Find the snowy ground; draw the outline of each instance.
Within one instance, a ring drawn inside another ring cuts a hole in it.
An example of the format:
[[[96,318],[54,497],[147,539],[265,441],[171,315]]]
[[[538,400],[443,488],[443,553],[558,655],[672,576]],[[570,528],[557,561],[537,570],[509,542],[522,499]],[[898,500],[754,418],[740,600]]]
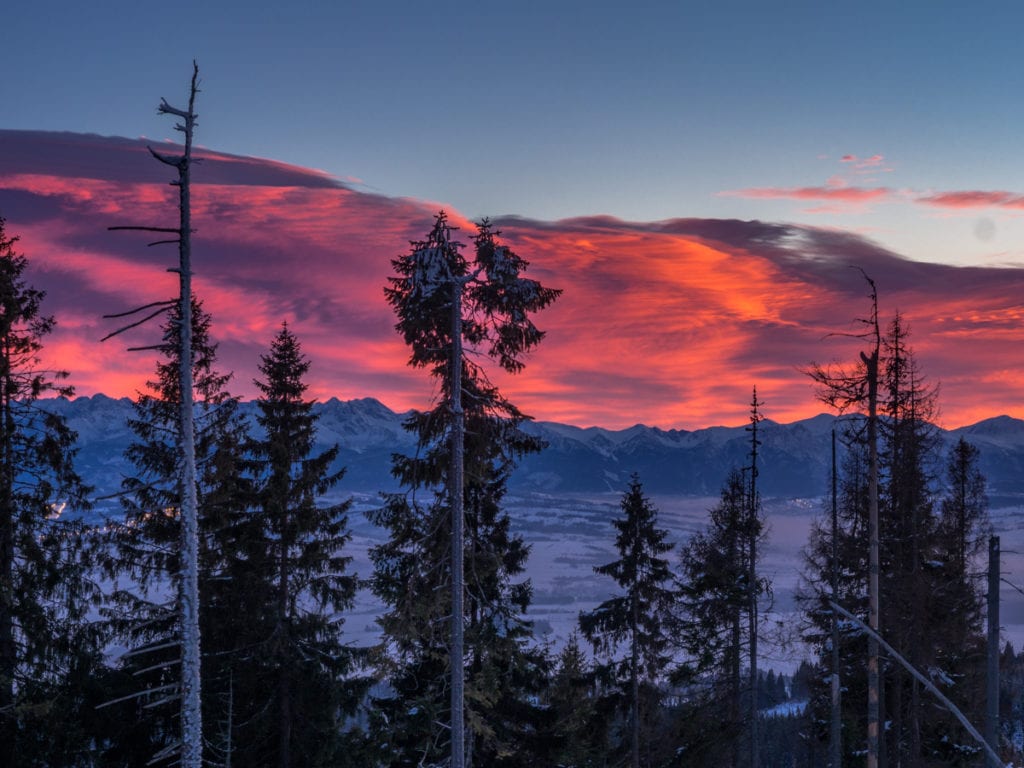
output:
[[[619,494],[589,495],[536,495],[509,499],[507,506],[515,528],[532,547],[527,571],[535,592],[529,616],[534,621],[537,634],[558,648],[574,629],[579,612],[589,610],[615,592],[612,580],[594,573],[593,567],[615,560],[613,518],[619,514]],[[780,671],[792,671],[804,655],[792,632],[795,627],[792,595],[800,565],[799,551],[806,539],[811,515],[817,508],[817,502],[768,500],[765,505],[770,531],[762,562],[763,573],[774,582],[775,601],[766,616],[772,641],[762,644],[764,663]],[[670,540],[678,545],[707,523],[707,511],[718,499],[698,497],[655,497],[651,499],[659,511],[660,525],[670,531]],[[353,566],[362,577],[373,572],[366,550],[381,540],[382,533],[367,522],[363,512],[378,503],[374,496],[358,494],[350,522],[354,533],[349,552],[354,556]],[[345,628],[354,644],[370,643],[377,635],[374,618],[380,607],[368,590],[362,590]],[[674,550],[669,556],[674,567],[678,556]]]
[[[528,574],[534,586],[534,599],[529,616],[536,622],[537,634],[558,647],[574,629],[579,612],[589,610],[615,592],[611,579],[594,574],[593,567],[615,560],[613,519],[619,514],[620,494],[568,495],[551,494],[509,498],[507,506],[515,528],[531,546]],[[774,598],[772,608],[765,612],[767,639],[761,643],[761,666],[790,673],[806,655],[798,637],[802,620],[792,598],[802,566],[802,555],[812,519],[822,510],[819,499],[769,499],[764,502],[769,534],[763,549],[762,571],[773,583]],[[1001,536],[1004,584],[1001,591],[1003,636],[1019,650],[1024,644],[1024,595],[1006,581],[1024,588],[1024,505],[997,507],[991,513],[996,534]],[[662,527],[669,529],[671,542],[682,543],[707,523],[707,510],[718,501],[715,497],[652,497]],[[357,493],[350,521],[353,531],[350,553],[355,557],[353,567],[364,578],[373,573],[366,550],[381,540],[383,533],[368,523],[362,511],[380,503],[375,495]],[[368,590],[362,590],[345,629],[354,644],[370,643],[377,635],[374,619],[380,607]],[[676,552],[669,556],[676,565]]]

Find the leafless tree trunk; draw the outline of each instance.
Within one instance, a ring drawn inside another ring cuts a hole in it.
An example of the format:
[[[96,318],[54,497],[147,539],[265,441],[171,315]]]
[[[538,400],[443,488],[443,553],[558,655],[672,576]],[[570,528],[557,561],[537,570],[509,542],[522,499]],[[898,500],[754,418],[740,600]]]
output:
[[[878,369],[880,353],[880,336],[877,319],[877,298],[872,283],[874,330],[875,334],[873,350],[870,355],[861,353],[861,358],[865,365],[868,390],[869,509],[869,625],[875,634],[879,632],[879,537],[877,408],[878,398]],[[880,687],[879,646],[874,634],[869,637],[868,662],[868,745],[867,768],[878,768],[879,762],[880,718]]]
[[[451,668],[451,768],[465,768],[464,701],[464,563],[464,492],[464,415],[461,398],[462,390],[462,292],[465,285],[460,279],[452,279],[452,343],[451,406],[453,421],[451,452],[451,469],[452,477],[449,489],[452,531],[452,611],[450,663]]]
[[[923,675],[905,659],[876,632],[854,615],[831,600],[830,604],[834,610],[859,626],[875,642],[876,646],[882,646],[892,659],[898,663],[912,675],[921,685],[935,696],[957,719],[985,751],[988,759],[998,766],[1003,764],[999,757],[977,729],[970,722],[957,706],[944,695],[928,678]]]
[[[631,715],[631,768],[640,768],[640,755],[639,668],[638,630],[639,622],[639,600],[634,596],[631,607],[631,656],[630,663],[632,710]]]
[[[831,662],[832,666],[831,685],[830,759],[831,768],[841,768],[842,760],[840,664],[839,641],[839,626],[838,615],[833,610],[831,633]],[[831,585],[832,601],[838,600],[838,492],[836,450],[836,435],[834,426],[831,435],[832,467],[831,475],[832,509],[831,547],[832,551],[831,574]]]
[[[180,595],[182,658],[181,685],[181,716],[182,742],[181,765],[185,768],[202,768],[202,736],[198,569],[198,511],[193,414],[191,254],[190,172],[193,135],[197,117],[193,109],[197,90],[198,66],[194,63],[187,111],[176,109],[162,99],[158,113],[174,115],[183,121],[174,127],[185,135],[184,150],[182,156],[169,156],[149,149],[156,159],[177,169],[180,178],[172,184],[179,188],[179,264],[178,268],[180,287],[180,400],[179,436],[181,455],[180,480],[181,502],[181,552]]]
[[[13,411],[12,393],[15,387],[9,386],[12,353],[9,340],[4,339],[2,353],[2,367],[6,374],[0,388],[0,490],[0,713],[6,713],[13,707],[15,696],[15,674],[17,666],[17,641],[15,637],[13,612],[15,605],[15,535],[16,514],[14,506],[15,462],[13,441],[17,426]],[[13,757],[6,747],[1,754]]]
[[[758,663],[758,594],[757,563],[757,541],[759,533],[757,522],[758,505],[757,486],[758,469],[757,465],[758,441],[758,423],[762,419],[758,409],[761,404],[757,398],[756,385],[753,389],[750,420],[751,444],[750,493],[748,516],[749,558],[747,579],[748,595],[749,669],[750,709],[749,716],[750,768],[759,768],[760,762],[759,756]]]
[[[289,554],[291,543],[289,533],[288,510],[281,508],[282,520],[278,569],[278,630],[281,636],[279,640],[281,650],[280,667],[278,677],[278,688],[279,748],[278,763],[281,768],[290,768],[291,762],[290,752],[292,720],[291,703],[291,661],[289,657],[291,641],[290,636],[289,586],[290,580],[289,567]]]
[[[985,720],[986,740],[993,751],[999,750],[999,625],[1000,541],[999,536],[991,536],[989,540],[989,557],[987,603],[988,608],[987,623],[986,719]],[[1002,764],[989,757],[989,768],[998,768]]]
[[[198,555],[198,506],[196,480],[195,435],[193,417],[191,247],[190,175],[193,137],[198,116],[193,109],[198,91],[198,66],[194,61],[187,111],[173,107],[163,98],[157,113],[175,116],[181,120],[174,128],[184,134],[184,152],[180,155],[170,155],[147,147],[156,160],[177,170],[178,178],[170,183],[179,189],[179,227],[113,226],[110,230],[131,230],[173,234],[175,238],[158,240],[148,245],[178,244],[179,266],[167,270],[179,274],[179,297],[175,300],[154,302],[126,312],[104,316],[108,318],[120,318],[151,310],[146,316],[121,327],[104,337],[103,341],[140,325],[165,312],[176,302],[180,307],[179,337],[180,345],[179,377],[180,401],[178,425],[180,515],[180,570],[178,576],[178,593],[181,655],[180,692],[180,712],[181,726],[180,765],[184,768],[202,768],[201,659],[199,620]],[[163,344],[128,349],[130,351],[165,348]],[[159,757],[169,756],[170,750],[164,750]]]

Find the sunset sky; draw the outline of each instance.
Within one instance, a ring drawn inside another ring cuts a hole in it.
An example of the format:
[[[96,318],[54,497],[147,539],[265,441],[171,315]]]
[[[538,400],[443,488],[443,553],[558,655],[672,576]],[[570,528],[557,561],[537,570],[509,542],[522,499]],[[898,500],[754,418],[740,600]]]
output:
[[[668,428],[741,423],[755,383],[771,419],[787,422],[823,411],[800,368],[812,360],[853,359],[857,346],[834,336],[869,309],[858,265],[877,280],[883,321],[902,311],[926,376],[941,384],[941,423],[950,428],[1002,413],[1022,417],[1024,345],[1024,70],[1017,59],[1024,8],[1017,3],[664,2],[374,3],[135,3],[17,3],[3,13],[4,46],[0,47],[0,210],[60,326],[47,343],[46,362],[68,368],[80,394],[133,395],[153,368],[151,353],[126,353],[125,345],[153,343],[155,329],[99,344],[112,325],[99,316],[173,295],[173,249],[146,249],[144,236],[106,231],[114,224],[174,224],[175,210],[167,170],[148,157],[144,145],[177,138],[172,121],[155,114],[160,97],[183,104],[193,56],[202,70],[197,138],[205,158],[194,174],[196,289],[213,315],[223,368],[237,372],[232,390],[251,397],[257,362],[282,320],[290,322],[313,362],[311,384],[317,398],[376,396],[394,409],[428,406],[433,392],[424,374],[410,370],[382,292],[393,258],[426,233],[437,209],[449,210],[469,242],[473,220],[489,215],[538,278],[565,294],[536,320],[549,335],[514,380],[496,376],[513,401],[536,418],[618,428],[641,422]]]

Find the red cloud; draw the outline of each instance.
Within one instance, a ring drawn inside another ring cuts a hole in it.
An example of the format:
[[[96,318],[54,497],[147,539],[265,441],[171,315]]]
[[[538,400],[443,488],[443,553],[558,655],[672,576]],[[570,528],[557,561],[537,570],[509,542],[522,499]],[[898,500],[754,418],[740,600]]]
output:
[[[637,422],[686,427],[743,422],[751,385],[757,385],[768,415],[783,422],[823,411],[798,367],[813,359],[856,359],[856,344],[822,339],[868,311],[863,284],[851,265],[862,266],[878,281],[883,317],[899,307],[910,324],[925,373],[943,382],[943,413],[950,426],[1002,412],[1023,416],[1024,381],[1015,373],[1024,336],[1019,297],[1024,294],[1024,270],[955,268],[907,261],[849,233],[750,221],[686,219],[644,224],[601,217],[545,222],[511,218],[497,220],[507,243],[531,263],[531,274],[565,294],[536,320],[549,333],[518,377],[493,375],[515,403],[537,418],[619,427]],[[435,393],[424,373],[412,370],[382,292],[394,258],[427,233],[436,206],[358,192],[316,173],[250,158],[226,158],[212,151],[198,168],[194,202],[196,288],[211,312],[223,369],[235,371],[234,391],[252,397],[257,363],[284,318],[294,327],[312,361],[312,393],[318,398],[376,396],[394,408],[425,407]],[[99,316],[174,294],[173,249],[145,248],[145,236],[106,231],[111,224],[167,222],[174,215],[173,191],[139,142],[58,135],[54,151],[68,162],[63,172],[46,153],[47,135],[4,132],[0,146],[0,211],[30,262],[30,282],[48,291],[45,308],[57,316],[58,328],[45,347],[46,364],[69,369],[81,394],[133,395],[152,374],[152,356],[124,352],[125,345],[152,343],[156,329],[133,331],[128,339],[97,343],[113,326]],[[858,202],[885,198],[889,191],[830,186],[788,191],[798,199]],[[464,242],[472,236],[472,224],[452,211]],[[102,143],[104,164],[92,166],[90,141]],[[44,152],[35,171],[32,152]]]

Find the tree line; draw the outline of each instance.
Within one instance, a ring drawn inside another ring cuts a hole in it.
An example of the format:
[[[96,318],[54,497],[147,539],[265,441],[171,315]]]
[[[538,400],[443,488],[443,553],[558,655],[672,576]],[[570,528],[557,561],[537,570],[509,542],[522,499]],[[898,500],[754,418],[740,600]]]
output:
[[[749,461],[729,474],[704,529],[676,548],[636,475],[624,491],[614,527],[617,559],[594,569],[616,585],[612,597],[579,616],[578,630],[558,652],[538,639],[525,616],[532,600],[527,547],[502,505],[516,462],[544,445],[521,428],[528,419],[488,378],[489,364],[515,374],[544,335],[532,319],[561,294],[524,275],[528,266],[484,219],[467,245],[453,239],[454,229],[442,211],[425,238],[396,259],[385,292],[414,367],[427,370],[438,391],[434,408],[412,412],[405,426],[418,437],[414,454],[394,456],[391,470],[402,486],[368,516],[388,537],[370,551],[373,573],[362,577],[350,571],[348,504],[323,501],[344,475],[333,468],[338,450],[314,451],[316,419],[306,392],[310,362],[293,330],[284,322],[259,361],[257,433],[241,418],[229,373],[219,369],[210,315],[189,291],[167,306],[154,374],[133,406],[132,476],[122,482],[123,516],[96,528],[59,515],[60,504],[86,510],[91,492],[74,470],[75,436],[42,399],[73,394],[66,373],[42,370],[39,355],[55,320],[42,312],[43,293],[25,283],[26,260],[0,223],[0,763],[13,766],[395,766],[599,767],[824,765],[830,737],[841,765],[863,765],[873,716],[882,765],[976,765],[979,753],[913,678],[884,658],[870,685],[868,641],[858,627],[839,621],[830,600],[872,623],[913,665],[941,683],[964,710],[977,716],[983,697],[982,594],[973,573],[989,522],[977,450],[963,440],[944,458],[933,428],[938,396],[917,366],[904,320],[897,313],[883,336],[873,304],[876,348],[848,372],[812,368],[826,400],[850,411],[833,510],[824,510],[808,541],[801,594],[802,636],[814,654],[800,676],[809,700],[802,714],[762,718],[765,695],[779,696],[757,663],[773,587],[758,566],[768,533],[758,487],[761,405],[755,388],[751,400]],[[344,618],[362,584],[382,601],[379,644],[356,648],[345,638]],[[185,534],[191,492],[196,504],[195,552],[190,554]],[[824,725],[839,714],[839,744]],[[183,213],[177,243],[192,232]],[[191,125],[192,100],[187,112],[165,108]],[[199,661],[196,679],[189,678],[190,652]],[[842,696],[826,683],[836,672]],[[199,712],[182,706],[194,694]]]
[[[451,562],[447,451],[450,439],[450,298],[430,287],[417,259],[426,248],[440,248],[452,275],[486,275],[467,304],[464,339],[512,372],[522,368],[521,354],[544,337],[529,319],[559,293],[521,276],[527,265],[481,222],[467,259],[442,213],[427,238],[397,260],[388,293],[414,364],[440,380],[441,403],[407,419],[419,442],[414,456],[395,456],[392,470],[404,487],[368,514],[389,536],[371,551],[373,574],[364,581],[385,604],[379,645],[358,649],[346,641],[343,622],[361,580],[348,568],[348,503],[322,503],[344,474],[331,469],[338,449],[314,453],[315,419],[304,381],[311,365],[293,331],[283,323],[259,363],[258,436],[239,415],[201,300],[192,300],[192,368],[196,402],[204,761],[212,765],[445,765],[450,756],[448,683]],[[466,574],[466,758],[469,765],[631,766],[822,765],[827,758],[834,615],[828,599],[866,616],[867,453],[863,417],[847,421],[836,498],[836,527],[824,513],[812,528],[799,598],[806,624],[802,635],[817,655],[802,676],[809,700],[803,714],[765,719],[756,647],[772,585],[758,570],[759,547],[768,536],[755,478],[761,404],[755,390],[750,408],[750,463],[730,473],[705,528],[675,550],[637,476],[625,491],[615,525],[618,559],[595,569],[616,583],[616,594],[579,618],[578,630],[558,653],[536,638],[525,614],[531,602],[527,546],[501,507],[516,460],[543,446],[520,428],[527,418],[491,384],[481,363],[471,358],[460,371],[466,418],[466,477],[463,488]],[[56,503],[87,509],[90,492],[74,472],[75,435],[39,401],[46,395],[72,396],[64,373],[39,370],[37,357],[55,321],[42,312],[43,293],[25,284],[26,261],[0,223],[0,381],[2,556],[0,619],[0,732],[7,765],[142,765],[174,761],[178,744],[179,578],[180,481],[176,415],[180,397],[180,313],[175,307],[165,321],[156,371],[135,403],[129,457],[137,473],[123,481],[123,518],[94,529],[54,514]],[[927,384],[910,348],[905,320],[897,314],[882,339],[880,461],[883,626],[892,645],[944,684],[963,709],[978,715],[983,699],[982,593],[973,574],[989,523],[977,449],[960,439],[948,456],[942,481],[934,421],[938,389]],[[893,765],[973,765],[978,752],[907,674],[885,662],[883,750]],[[839,625],[843,765],[860,765],[864,753],[865,637],[855,626]]]

